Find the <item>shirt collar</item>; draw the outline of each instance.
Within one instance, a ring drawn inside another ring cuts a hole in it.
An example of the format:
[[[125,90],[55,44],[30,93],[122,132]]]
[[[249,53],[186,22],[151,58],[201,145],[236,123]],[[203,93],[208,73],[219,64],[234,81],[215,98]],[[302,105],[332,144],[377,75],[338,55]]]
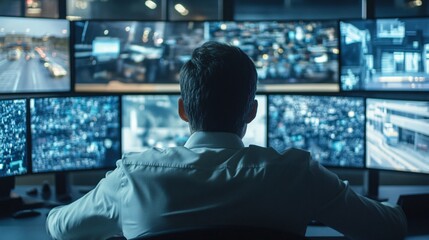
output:
[[[184,146],[189,149],[196,148],[222,148],[235,149],[245,147],[242,141],[236,134],[224,132],[206,132],[200,131],[192,134],[187,141]]]

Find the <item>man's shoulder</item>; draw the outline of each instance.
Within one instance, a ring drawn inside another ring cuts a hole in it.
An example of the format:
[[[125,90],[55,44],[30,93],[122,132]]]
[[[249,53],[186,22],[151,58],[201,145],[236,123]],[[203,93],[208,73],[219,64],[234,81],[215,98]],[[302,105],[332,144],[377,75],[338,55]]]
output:
[[[121,161],[123,165],[136,165],[159,166],[164,166],[171,167],[175,166],[179,167],[184,165],[188,162],[190,162],[197,158],[197,156],[195,153],[184,147],[174,147],[172,148],[150,148],[144,151],[140,152],[130,152],[123,155]]]

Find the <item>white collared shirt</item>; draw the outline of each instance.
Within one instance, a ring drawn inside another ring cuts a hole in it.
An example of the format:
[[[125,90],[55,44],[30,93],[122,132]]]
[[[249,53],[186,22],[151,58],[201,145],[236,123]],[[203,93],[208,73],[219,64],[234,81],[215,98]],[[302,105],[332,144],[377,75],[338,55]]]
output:
[[[117,163],[117,168],[106,175],[93,190],[73,203],[52,209],[47,217],[47,230],[54,239],[105,239],[111,236],[121,234],[127,238],[132,238],[180,228],[188,228],[219,225],[245,225],[269,227],[304,235],[309,220],[317,220],[328,225],[350,237],[358,239],[402,239],[406,232],[406,222],[404,213],[397,207],[386,206],[356,194],[334,174],[312,159],[308,152],[297,149],[290,149],[280,154],[273,149],[254,146],[244,147],[240,137],[230,133],[196,132],[190,137],[185,146],[165,149],[153,149],[140,153],[125,154]]]

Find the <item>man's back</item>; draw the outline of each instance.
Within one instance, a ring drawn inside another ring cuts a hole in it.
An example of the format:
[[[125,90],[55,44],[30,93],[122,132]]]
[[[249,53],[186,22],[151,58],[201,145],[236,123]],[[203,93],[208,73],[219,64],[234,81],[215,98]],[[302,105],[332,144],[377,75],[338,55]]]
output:
[[[73,212],[72,208],[79,208],[84,216],[104,215],[112,219],[106,220],[109,224],[99,224],[101,233],[106,225],[113,225],[111,234],[122,231],[125,237],[129,238],[183,228],[185,229],[221,225],[236,225],[263,226],[304,235],[307,223],[315,218],[349,232],[356,228],[356,224],[360,225],[361,231],[353,234],[359,234],[368,239],[382,239],[386,236],[401,236],[402,230],[397,228],[389,229],[393,235],[381,235],[383,229],[393,227],[395,222],[400,220],[400,212],[375,208],[366,214],[366,208],[373,203],[365,198],[363,204],[346,205],[352,202],[363,200],[357,196],[334,175],[312,160],[308,152],[292,148],[281,155],[271,148],[264,148],[256,146],[244,147],[240,139],[235,134],[221,133],[195,132],[185,146],[163,150],[153,149],[146,152],[126,155],[118,164],[118,168],[106,177],[89,196],[85,196],[79,203],[68,206],[68,212]],[[368,213],[382,215],[365,223]],[[51,219],[68,217],[56,215],[54,210]],[[341,218],[348,214],[356,214],[347,220]],[[344,213],[338,212],[336,208],[343,208]],[[90,230],[96,233],[97,225]],[[92,201],[102,198],[102,203]],[[379,228],[372,232],[372,227]],[[98,209],[94,213],[91,209]],[[86,218],[82,216],[77,219]]]

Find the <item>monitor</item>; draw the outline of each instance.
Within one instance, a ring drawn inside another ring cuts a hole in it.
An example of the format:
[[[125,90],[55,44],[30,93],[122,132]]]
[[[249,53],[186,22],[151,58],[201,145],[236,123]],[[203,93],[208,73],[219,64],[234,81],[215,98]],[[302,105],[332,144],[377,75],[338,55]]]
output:
[[[2,177],[20,175],[24,174],[28,172],[27,157],[27,152],[26,150],[27,142],[26,105],[26,99],[2,99],[0,102],[0,156],[0,178]]]
[[[269,116],[268,125],[268,146],[272,147],[280,152],[292,147],[308,150],[311,154],[313,159],[326,166],[341,167],[364,168],[364,134],[365,114],[364,110],[365,106],[363,98],[338,96],[283,95],[279,94],[277,95],[270,95],[268,101]]]
[[[393,19],[355,20],[340,21],[341,43],[341,89],[346,91],[429,91],[429,18],[420,18],[416,19],[410,18],[398,19]]]
[[[140,152],[152,147],[163,148],[179,146],[183,146],[191,134],[187,123],[180,119],[177,112],[177,104],[179,95],[124,95],[122,98],[122,149],[123,153],[132,152]],[[257,98],[259,105],[257,117],[249,124],[246,135],[242,140],[247,147],[250,144],[266,146],[266,96],[259,95]]]
[[[259,80],[258,90],[271,92],[288,91],[338,91],[339,72],[338,57],[339,52],[338,39],[338,21],[245,21],[243,22],[210,22],[206,23],[209,34],[209,39],[222,42],[226,42],[239,47],[251,57],[255,64],[257,69]]]
[[[171,22],[149,21],[96,21],[73,21],[73,26],[75,73],[75,89],[80,92],[87,91],[134,92],[138,91],[143,92],[165,91],[174,92],[179,92],[179,71],[181,67],[191,56],[192,50],[204,43],[204,22]]]
[[[51,19],[8,17],[0,17],[0,94],[14,93],[66,92],[71,90],[69,46],[69,22],[64,19]]]
[[[366,104],[366,147],[367,151],[366,156],[366,164],[368,168],[390,170],[423,173],[429,173],[429,101],[421,101],[399,100],[368,98]]]
[[[120,148],[120,128],[119,105],[119,96],[75,96],[73,97],[60,97],[34,98],[30,99],[31,138],[32,142],[31,157],[32,155],[32,169],[34,173],[45,172],[57,172],[73,170],[81,170],[111,168],[115,167],[115,161],[119,159],[121,155]]]

